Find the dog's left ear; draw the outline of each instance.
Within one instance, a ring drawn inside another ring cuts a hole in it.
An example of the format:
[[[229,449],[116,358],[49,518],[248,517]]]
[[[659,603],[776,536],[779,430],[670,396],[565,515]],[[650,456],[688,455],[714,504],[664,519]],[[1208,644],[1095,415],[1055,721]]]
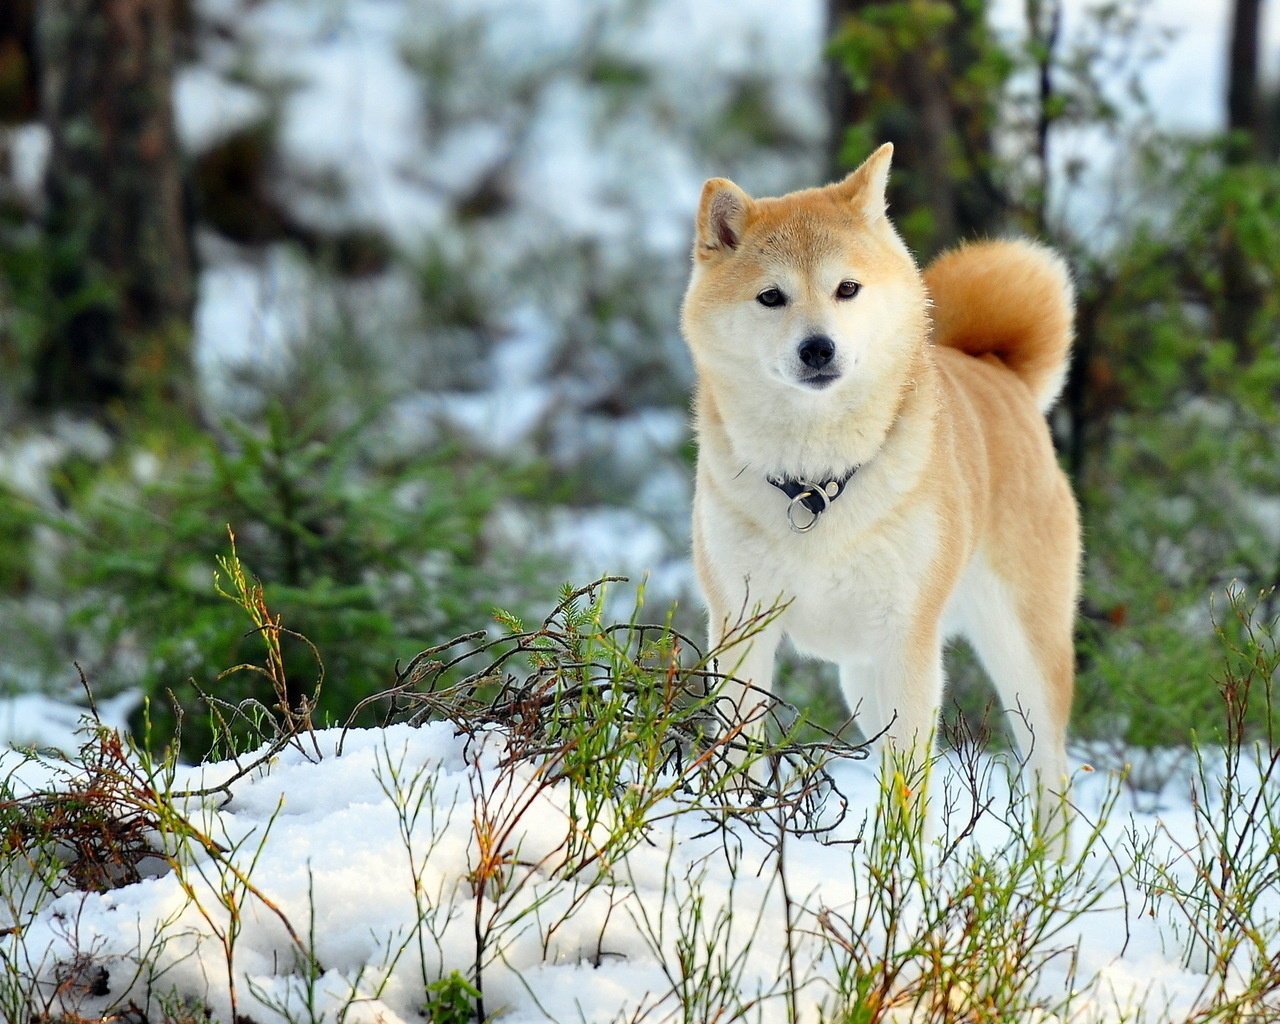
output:
[[[834,187],[841,196],[856,206],[865,217],[868,223],[873,222],[884,216],[887,208],[886,194],[893,149],[892,143],[884,143],[856,169]]]

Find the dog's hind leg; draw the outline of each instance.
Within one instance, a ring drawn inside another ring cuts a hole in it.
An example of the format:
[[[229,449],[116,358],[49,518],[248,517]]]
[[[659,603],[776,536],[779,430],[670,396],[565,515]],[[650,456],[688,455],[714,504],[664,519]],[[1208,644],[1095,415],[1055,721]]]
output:
[[[1025,766],[1030,769],[1029,784],[1037,795],[1039,824],[1045,837],[1062,839],[1069,824],[1066,802],[1068,791],[1066,740],[1073,681],[1073,594],[1067,594],[1066,607],[1056,609],[1044,594],[1035,603],[1015,601],[1012,591],[996,574],[985,568],[976,573],[963,629],[997,691]]]

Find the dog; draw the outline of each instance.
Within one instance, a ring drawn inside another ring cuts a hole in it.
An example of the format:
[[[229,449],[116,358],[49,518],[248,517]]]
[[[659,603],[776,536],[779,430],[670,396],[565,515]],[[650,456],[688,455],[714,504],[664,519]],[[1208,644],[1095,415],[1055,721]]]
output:
[[[886,190],[893,148],[885,144],[839,183],[756,200],[726,178],[706,181],[699,204],[691,275],[680,321],[695,366],[694,427],[697,443],[692,550],[713,649],[731,639],[746,610],[770,607],[720,692],[758,735],[778,644],[785,635],[799,652],[836,663],[845,701],[864,733],[895,753],[928,762],[944,691],[943,644],[956,634],[967,638],[996,688],[1048,813],[1067,788],[1066,736],[1074,683],[1074,638],[1081,546],[1077,507],[1069,483],[1059,468],[1045,417],[1064,387],[1073,332],[1073,284],[1064,262],[1047,247],[1024,240],[980,242],[947,252],[922,272],[887,216]]]

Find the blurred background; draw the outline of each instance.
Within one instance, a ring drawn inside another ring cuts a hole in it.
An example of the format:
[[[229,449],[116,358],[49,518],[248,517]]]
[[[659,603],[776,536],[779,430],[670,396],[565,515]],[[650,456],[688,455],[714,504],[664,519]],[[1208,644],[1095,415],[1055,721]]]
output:
[[[622,572],[634,583],[612,589],[617,614],[629,615],[643,582],[644,617],[703,631],[688,558],[691,370],[676,321],[702,179],[724,174],[762,195],[837,178],[886,139],[897,144],[892,212],[921,261],[963,238],[1029,233],[1061,248],[1079,284],[1078,339],[1070,385],[1051,426],[1083,507],[1087,551],[1075,731],[1091,757],[1124,757],[1185,742],[1220,702],[1212,684],[1225,590],[1237,580],[1251,611],[1230,630],[1275,619],[1280,566],[1280,302],[1280,16],[1262,0],[698,0],[2,0],[0,30],[0,737],[54,743],[82,700],[81,671],[110,712],[141,726],[140,700],[151,698],[147,742],[165,743],[182,706],[186,757],[209,742],[199,691],[237,700],[248,682],[219,673],[251,656],[243,611],[219,594],[214,570],[232,542],[286,626],[308,636],[325,660],[322,715],[340,719],[420,648],[491,622],[494,607],[534,616],[553,605],[560,583]],[[960,721],[980,723],[989,693],[962,650],[951,661]],[[300,690],[316,677],[310,650],[295,641],[285,653]],[[783,692],[805,693],[827,670],[789,663]],[[842,718],[831,684],[803,700],[830,724]]]

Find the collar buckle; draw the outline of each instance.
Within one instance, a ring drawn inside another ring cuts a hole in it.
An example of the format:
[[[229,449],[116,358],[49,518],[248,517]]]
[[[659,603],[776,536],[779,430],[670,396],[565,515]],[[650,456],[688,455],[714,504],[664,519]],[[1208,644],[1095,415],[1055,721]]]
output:
[[[788,524],[793,532],[800,534],[807,533],[815,526],[822,512],[825,512],[830,505],[830,500],[824,487],[813,484],[805,480],[797,481],[804,489],[790,498],[786,512]],[[802,507],[810,516],[807,522],[796,522],[796,506]],[[815,496],[821,499],[821,505],[815,509],[806,499]]]
[[[843,492],[858,467],[842,477],[830,479],[823,482],[813,482],[806,479],[766,477],[769,483],[783,492],[789,500],[786,510],[788,524],[793,532],[800,534],[806,533],[813,529],[819,518],[830,506],[832,501]],[[807,520],[797,514],[798,506],[810,515]]]

